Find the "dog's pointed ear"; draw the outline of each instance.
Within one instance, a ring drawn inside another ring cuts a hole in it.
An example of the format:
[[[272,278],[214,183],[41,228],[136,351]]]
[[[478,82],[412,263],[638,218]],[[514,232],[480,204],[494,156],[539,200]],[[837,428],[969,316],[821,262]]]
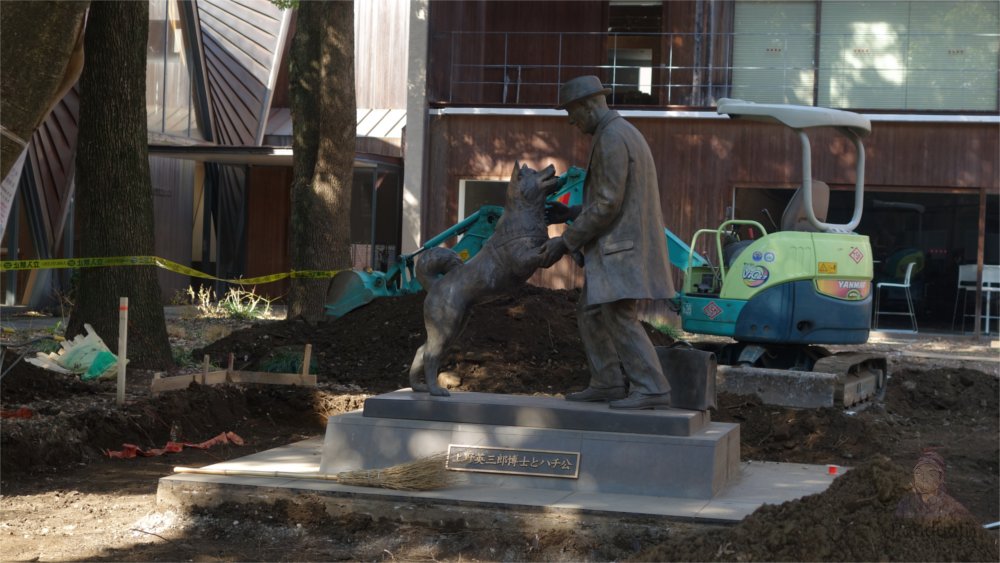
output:
[[[518,178],[521,172],[521,167],[519,161],[516,160],[512,171],[511,179],[514,180]]]

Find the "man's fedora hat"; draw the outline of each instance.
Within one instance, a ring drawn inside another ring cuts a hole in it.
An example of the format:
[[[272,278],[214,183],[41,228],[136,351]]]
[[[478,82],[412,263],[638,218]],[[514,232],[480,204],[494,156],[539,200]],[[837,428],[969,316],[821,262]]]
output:
[[[612,91],[608,88],[605,88],[597,76],[590,75],[574,78],[566,82],[561,86],[559,96],[559,104],[555,109],[564,109],[570,104],[598,94],[603,95],[607,95]]]

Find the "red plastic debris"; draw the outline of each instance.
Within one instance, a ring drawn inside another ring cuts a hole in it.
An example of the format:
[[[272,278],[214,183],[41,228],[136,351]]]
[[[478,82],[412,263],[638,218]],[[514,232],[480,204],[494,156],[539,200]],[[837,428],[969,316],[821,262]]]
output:
[[[224,432],[211,439],[198,443],[168,441],[163,448],[155,448],[144,450],[133,444],[123,444],[123,449],[115,451],[105,449],[105,453],[109,458],[129,459],[137,457],[148,457],[159,456],[168,453],[180,453],[185,447],[205,450],[217,445],[230,443],[241,446],[245,443],[243,439],[233,432]]]
[[[28,419],[33,417],[34,413],[30,408],[22,407],[15,410],[0,410],[0,418],[15,418]]]

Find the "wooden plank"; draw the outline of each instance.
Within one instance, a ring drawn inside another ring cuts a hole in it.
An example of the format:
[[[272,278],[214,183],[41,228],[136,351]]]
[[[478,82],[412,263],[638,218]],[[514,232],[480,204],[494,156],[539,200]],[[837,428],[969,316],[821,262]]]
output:
[[[317,384],[317,377],[313,375],[261,372],[237,371],[232,373],[232,381],[236,383],[257,384],[271,384],[294,385],[310,386],[315,387]]]
[[[301,372],[301,376],[306,379],[309,375],[309,371],[311,359],[312,348],[311,344],[306,344],[304,351],[303,362]]]
[[[203,385],[212,385],[225,383],[229,380],[227,371],[223,370],[204,372],[167,377],[154,376],[151,385],[151,394],[154,396],[166,391],[179,390],[186,389],[191,383],[196,382]]]
[[[196,382],[202,385],[215,385],[225,383],[254,384],[295,385],[316,387],[318,378],[314,375],[282,373],[256,372],[218,370],[209,372],[201,372],[169,377],[154,377],[151,384],[151,391],[154,396],[166,391],[186,389],[191,383]]]

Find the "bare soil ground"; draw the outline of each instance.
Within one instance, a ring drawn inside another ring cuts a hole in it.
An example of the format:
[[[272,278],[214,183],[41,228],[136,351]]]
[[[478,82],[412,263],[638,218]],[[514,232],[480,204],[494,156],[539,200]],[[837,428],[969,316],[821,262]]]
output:
[[[2,419],[0,438],[0,560],[86,561],[355,560],[611,561],[616,560],[811,560],[998,561],[997,532],[985,532],[978,525],[1000,520],[1000,397],[997,350],[965,339],[874,340],[865,347],[891,354],[889,388],[884,400],[856,413],[835,409],[797,410],[763,405],[753,397],[721,394],[713,419],[741,423],[742,459],[843,465],[853,467],[825,493],[777,506],[765,506],[737,526],[713,526],[660,520],[576,529],[469,528],[460,524],[426,527],[364,517],[330,518],[316,502],[235,508],[180,514],[159,510],[155,502],[156,481],[178,465],[201,466],[321,434],[326,416],[360,408],[365,397],[407,386],[407,368],[423,336],[420,296],[378,300],[338,321],[313,325],[300,321],[265,321],[243,326],[209,320],[172,320],[169,333],[194,365],[207,353],[221,366],[232,352],[238,369],[294,371],[304,343],[311,343],[320,386],[314,390],[272,386],[197,386],[151,398],[148,372],[130,371],[126,406],[116,408],[113,382],[84,382],[20,363],[3,378],[0,393],[3,410],[31,409],[31,419]],[[557,396],[586,386],[587,376],[574,318],[576,292],[529,289],[479,306],[444,370],[451,387],[461,390]],[[924,448],[935,448],[947,462],[947,491],[971,511],[975,523],[931,528],[894,518],[896,504],[908,490],[912,466]],[[246,443],[144,458],[110,460],[102,451],[131,443],[144,448],[163,447],[173,426],[180,439],[197,443],[225,431],[236,432]],[[988,357],[990,361],[962,361],[967,356]],[[654,338],[662,345],[670,339],[656,332]],[[4,370],[17,355],[7,354]]]

